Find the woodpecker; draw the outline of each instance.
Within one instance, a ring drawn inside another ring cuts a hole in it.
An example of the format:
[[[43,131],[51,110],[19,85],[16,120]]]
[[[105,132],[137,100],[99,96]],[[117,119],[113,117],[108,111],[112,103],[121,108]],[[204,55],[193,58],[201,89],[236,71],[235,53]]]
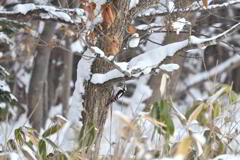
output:
[[[121,88],[120,89],[109,101],[107,105],[111,104],[111,103],[115,102],[122,97],[127,90],[126,85],[125,85]]]

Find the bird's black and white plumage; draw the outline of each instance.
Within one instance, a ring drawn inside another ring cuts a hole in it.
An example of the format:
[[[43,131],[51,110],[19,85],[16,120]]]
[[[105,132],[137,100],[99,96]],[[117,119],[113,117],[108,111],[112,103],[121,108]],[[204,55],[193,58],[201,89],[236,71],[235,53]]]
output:
[[[117,93],[110,99],[107,105],[111,104],[111,103],[115,102],[124,95],[124,94],[127,90],[126,86],[124,85],[123,87],[119,89]]]

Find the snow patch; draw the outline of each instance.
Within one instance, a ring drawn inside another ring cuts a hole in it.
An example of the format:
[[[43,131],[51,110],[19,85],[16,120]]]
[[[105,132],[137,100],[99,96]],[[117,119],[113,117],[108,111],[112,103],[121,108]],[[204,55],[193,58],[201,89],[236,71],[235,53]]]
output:
[[[187,46],[188,44],[188,40],[184,40],[184,41],[174,43],[163,46],[147,51],[144,53],[130,60],[127,70],[133,74],[133,76],[138,76],[138,74],[142,72],[145,74],[146,74],[150,73],[152,68],[157,67],[166,57],[175,55],[176,52],[181,49]]]
[[[138,33],[134,33],[131,37],[129,41],[129,46],[130,48],[134,48],[138,46],[140,41],[139,34]]]
[[[36,9],[36,8],[35,4],[31,3],[27,3],[29,4],[18,4],[15,6],[14,6],[13,10],[20,13],[25,15],[30,11]]]
[[[151,23],[149,24],[141,24],[137,26],[136,27],[137,30],[146,30],[160,25],[155,23]]]
[[[239,160],[240,159],[240,155],[226,154],[222,155],[221,155],[214,158],[213,160]]]
[[[94,53],[92,53],[88,48],[83,55],[82,59],[78,62],[77,73],[77,80],[76,80],[74,92],[73,91],[72,103],[67,116],[69,120],[75,122],[75,123],[79,123],[79,119],[81,119],[82,118],[83,104],[84,101],[83,96],[85,93],[84,83],[89,80],[91,75],[92,75],[91,71],[91,67],[93,62],[95,58],[84,58],[84,56],[90,57],[94,57]]]
[[[118,66],[123,70],[127,70],[128,64],[127,62],[114,62],[114,64]]]
[[[80,40],[78,40],[74,42],[71,44],[71,51],[73,52],[77,52],[82,53],[84,50],[84,46],[85,46],[83,42]]]
[[[179,34],[183,29],[186,24],[188,25],[192,23],[189,22],[185,20],[187,19],[183,18],[178,18],[177,21],[173,22],[172,26],[174,29],[175,31],[176,29],[176,33]]]
[[[4,92],[10,92],[10,88],[9,87],[4,80],[0,80],[0,90]]]
[[[162,64],[160,67],[160,69],[164,70],[168,72],[172,72],[179,69],[181,67],[177,64]]]
[[[139,2],[139,0],[130,0],[129,10],[135,7],[136,7],[136,6]]]
[[[67,14],[63,12],[61,12],[49,11],[50,13],[58,18],[63,20],[67,22],[72,22],[73,24],[73,22],[70,16]]]
[[[169,12],[173,12],[175,8],[175,5],[173,1],[169,1],[168,4],[168,8]]]
[[[102,84],[107,81],[115,78],[124,77],[124,74],[117,70],[118,69],[113,69],[115,70],[112,70],[104,74],[96,73],[92,75],[92,77],[91,82],[95,84]]]
[[[99,48],[95,46],[92,46],[91,49],[93,49],[95,53],[96,53],[101,57],[105,57],[105,53]]]

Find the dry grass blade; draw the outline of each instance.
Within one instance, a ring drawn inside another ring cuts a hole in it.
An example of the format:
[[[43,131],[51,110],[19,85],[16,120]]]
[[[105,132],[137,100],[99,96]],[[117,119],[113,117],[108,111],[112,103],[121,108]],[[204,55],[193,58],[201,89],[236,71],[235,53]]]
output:
[[[199,105],[193,112],[190,116],[188,120],[188,122],[190,122],[197,119],[198,115],[199,115],[206,104],[203,103]]]
[[[141,115],[140,117],[145,119],[149,121],[157,127],[168,127],[162,122],[160,122],[157,120],[148,115],[144,114],[146,115]]]
[[[179,143],[179,144],[177,148],[177,150],[175,154],[175,157],[181,157],[179,156],[184,157],[187,155],[189,151],[189,149],[192,144],[193,143],[192,138],[188,137],[184,139]]]
[[[204,7],[208,8],[208,0],[202,0],[203,2]]]
[[[122,123],[123,121],[123,124],[127,125],[127,127],[133,130],[137,129],[136,128],[136,125],[134,124],[130,118],[124,115],[122,114],[124,113],[118,112],[114,112],[114,115],[118,117],[119,118]]]

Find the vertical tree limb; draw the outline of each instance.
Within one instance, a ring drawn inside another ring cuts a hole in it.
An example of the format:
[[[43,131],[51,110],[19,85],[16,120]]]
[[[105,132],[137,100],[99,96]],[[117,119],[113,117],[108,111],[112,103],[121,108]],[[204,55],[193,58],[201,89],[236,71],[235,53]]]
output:
[[[43,106],[43,90],[47,77],[49,60],[50,56],[51,48],[47,45],[53,36],[55,32],[56,23],[52,22],[49,22],[45,24],[44,29],[40,37],[39,45],[37,46],[36,50],[37,54],[35,58],[34,59],[34,65],[30,82],[28,105],[29,110],[28,115],[31,115],[30,120],[34,128],[40,130],[41,126],[42,128],[45,122],[45,119],[43,119],[43,107],[47,107],[48,106]]]
[[[64,74],[63,85],[62,83],[63,87],[62,97],[63,105],[63,115],[66,116],[67,114],[69,101],[70,91],[71,90],[70,86],[72,78],[72,70],[73,58],[73,54],[69,53],[70,52],[65,51],[64,58]],[[66,47],[69,48],[70,46],[70,40],[67,36],[66,38]]]

